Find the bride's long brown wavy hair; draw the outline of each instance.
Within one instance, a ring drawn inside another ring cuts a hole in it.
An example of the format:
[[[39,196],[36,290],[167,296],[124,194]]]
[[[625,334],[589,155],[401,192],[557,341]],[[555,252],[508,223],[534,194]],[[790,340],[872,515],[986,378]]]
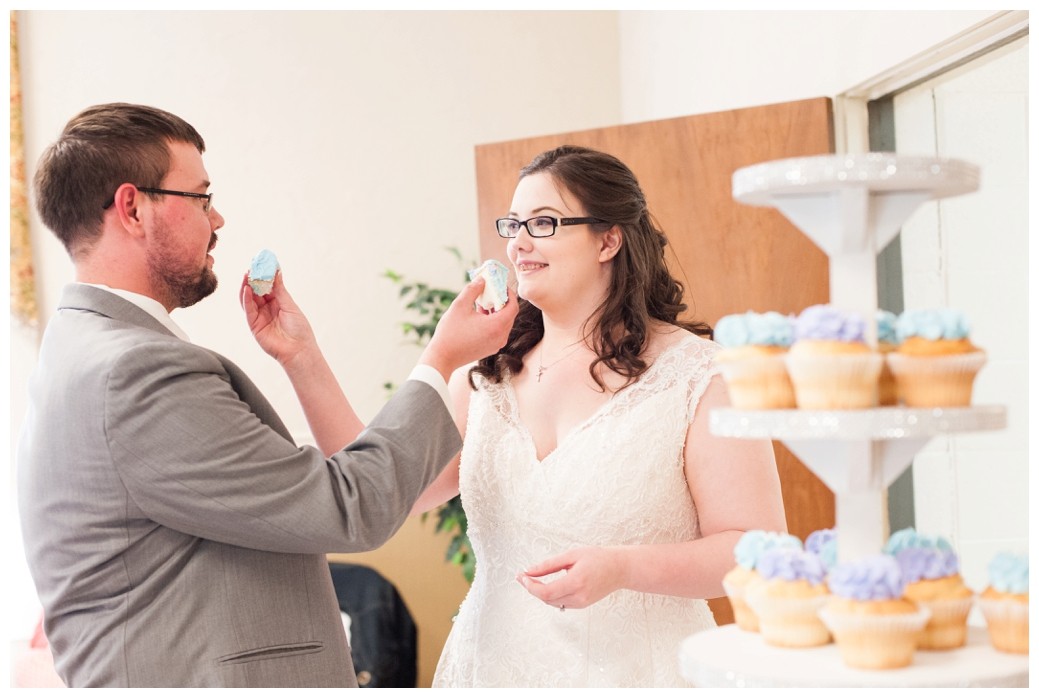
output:
[[[582,203],[586,215],[610,222],[590,225],[594,232],[605,232],[615,224],[622,229],[622,245],[613,260],[612,280],[607,296],[585,324],[585,337],[590,335],[597,358],[588,370],[603,391],[606,387],[596,369],[600,363],[626,378],[626,386],[636,381],[649,367],[641,357],[648,343],[650,321],[659,320],[709,338],[714,334],[707,323],[680,320],[678,316],[688,308],[683,302],[683,284],[673,277],[667,269],[664,252],[667,240],[648,210],[644,194],[633,172],[617,158],[609,154],[578,146],[564,145],[536,156],[520,173],[521,178],[544,171]],[[515,375],[521,370],[523,357],[542,339],[544,332],[542,311],[527,300],[519,299],[519,311],[506,345],[496,354],[483,359],[470,370],[469,380],[474,389],[473,374],[479,374],[494,383],[500,383],[506,370]]]

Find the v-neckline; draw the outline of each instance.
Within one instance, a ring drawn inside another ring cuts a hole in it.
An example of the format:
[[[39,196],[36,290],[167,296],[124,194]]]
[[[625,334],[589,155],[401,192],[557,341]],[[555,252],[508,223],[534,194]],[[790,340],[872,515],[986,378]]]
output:
[[[516,425],[528,446],[535,465],[542,466],[582,431],[620,396],[625,395],[634,387],[640,383],[661,364],[661,360],[670,353],[694,339],[696,335],[690,335],[667,348],[660,353],[638,380],[618,390],[607,400],[600,405],[586,418],[578,423],[571,429],[557,442],[555,447],[542,458],[538,458],[537,447],[532,434],[525,423],[521,418],[517,396],[511,380],[505,381],[506,394],[508,399],[510,413],[509,417]]]

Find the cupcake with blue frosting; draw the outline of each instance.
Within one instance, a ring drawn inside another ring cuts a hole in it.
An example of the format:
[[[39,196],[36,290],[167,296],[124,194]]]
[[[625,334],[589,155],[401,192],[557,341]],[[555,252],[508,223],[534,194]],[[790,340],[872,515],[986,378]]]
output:
[[[878,404],[878,381],[884,359],[865,342],[865,320],[856,313],[843,311],[831,305],[814,305],[804,310],[794,321],[794,341],[786,358],[798,408],[819,410],[872,408]]]
[[[714,338],[722,347],[715,357],[728,388],[732,405],[738,409],[782,409],[795,407],[794,393],[784,360],[793,338],[792,322],[789,317],[774,311],[760,313],[752,312],[724,316],[717,323],[714,330]]]
[[[751,584],[747,591],[747,601],[758,617],[760,633],[767,644],[782,647],[811,647],[830,643],[830,633],[817,614],[830,596],[825,582],[826,568],[818,556],[812,552],[789,547],[771,549],[762,554],[757,565],[759,580]]]
[[[269,294],[272,289],[275,277],[280,268],[276,255],[268,249],[262,249],[251,260],[248,276],[248,283],[255,294],[261,296]]]
[[[1029,650],[1029,562],[1027,556],[1003,552],[996,555],[988,566],[989,585],[980,595],[979,603],[987,625],[991,643],[998,650],[1012,653],[1027,654]]]
[[[986,354],[971,342],[969,325],[963,313],[955,309],[938,308],[931,309],[907,310],[898,317],[896,329],[900,341],[898,349],[887,356],[887,362],[895,377],[900,400],[908,407],[957,407],[970,405],[974,380],[986,361]]]
[[[820,613],[822,620],[832,633],[843,660],[850,667],[864,669],[890,669],[911,665],[919,639],[931,612],[904,597],[905,586],[901,568],[893,556],[885,554],[875,554],[853,561],[839,563],[829,571],[828,584],[832,596]]]
[[[940,536],[922,535],[910,526],[891,535],[883,551],[895,557],[902,571],[906,598],[929,610],[931,614],[922,634],[919,649],[945,650],[965,646],[967,638],[967,621],[975,594],[964,582],[960,573],[959,559],[948,540]]]
[[[897,382],[885,358],[898,349],[899,341],[896,327],[897,321],[897,316],[889,310],[878,309],[876,313],[877,345],[877,350],[885,359],[883,363],[878,381],[878,405],[883,406],[893,406],[898,404]]]
[[[495,259],[488,259],[479,266],[468,271],[468,275],[471,281],[481,276],[485,281],[485,287],[476,302],[483,309],[494,312],[501,310],[508,303],[508,292],[507,288],[508,276],[508,269],[504,264]]]
[[[802,549],[802,543],[797,537],[784,533],[759,530],[752,530],[744,533],[734,547],[734,556],[737,564],[722,578],[722,584],[731,604],[736,624],[743,630],[754,632],[759,631],[759,622],[756,614],[747,602],[746,594],[752,584],[760,580],[757,565],[763,554],[772,548],[783,548]]]

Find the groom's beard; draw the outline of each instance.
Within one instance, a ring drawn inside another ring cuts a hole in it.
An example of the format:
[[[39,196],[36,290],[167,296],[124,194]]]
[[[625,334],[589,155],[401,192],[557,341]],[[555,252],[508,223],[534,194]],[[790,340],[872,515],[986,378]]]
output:
[[[153,289],[161,293],[169,306],[185,308],[193,305],[214,292],[218,285],[218,279],[205,259],[200,266],[194,265],[178,264],[174,247],[171,243],[173,233],[163,224],[159,231],[160,244],[148,256],[149,275]],[[213,232],[208,249],[212,250],[218,238]]]

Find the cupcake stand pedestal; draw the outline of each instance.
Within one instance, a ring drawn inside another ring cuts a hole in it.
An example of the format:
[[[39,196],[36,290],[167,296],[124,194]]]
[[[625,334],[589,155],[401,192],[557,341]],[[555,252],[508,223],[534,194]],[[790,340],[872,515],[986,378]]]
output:
[[[734,198],[746,204],[776,207],[827,253],[830,259],[830,304],[845,311],[855,311],[867,320],[867,341],[876,346],[875,312],[877,308],[876,257],[910,215],[925,201],[974,191],[978,185],[978,168],[960,161],[871,153],[803,158],[766,163],[737,170],[733,177]],[[889,407],[861,410],[714,410],[711,414],[711,432],[724,437],[780,440],[835,493],[839,560],[845,561],[880,552],[886,539],[885,489],[909,466],[914,456],[934,435],[1002,429],[1007,420],[1004,406],[975,406],[958,408],[916,409]],[[845,666],[835,645],[804,649],[784,649],[765,644],[760,636],[731,625],[698,633],[685,639],[679,651],[682,675],[697,686],[975,686],[1028,686],[1028,656],[1000,653],[990,646],[985,629],[972,627],[966,648],[942,652],[917,651],[911,667],[869,672]]]

